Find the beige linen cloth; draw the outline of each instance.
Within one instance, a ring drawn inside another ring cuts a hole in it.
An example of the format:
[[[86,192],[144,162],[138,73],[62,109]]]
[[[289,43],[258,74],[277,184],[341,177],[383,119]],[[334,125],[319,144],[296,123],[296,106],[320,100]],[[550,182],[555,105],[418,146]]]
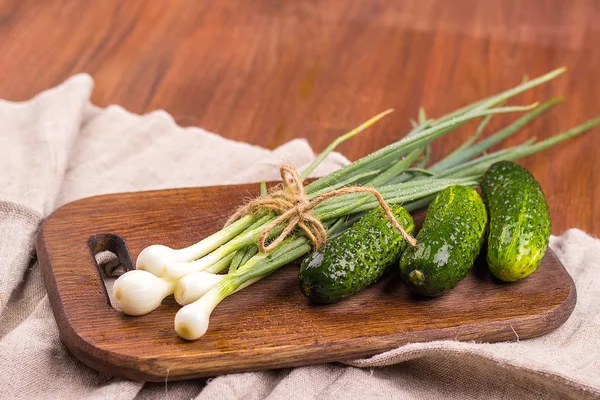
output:
[[[160,111],[141,116],[131,114],[119,107],[96,108],[88,101],[94,84],[88,75],[79,75],[25,103],[0,102],[0,399],[118,399],[151,398],[189,399],[360,399],[369,398],[436,399],[500,398],[505,399],[600,398],[600,241],[574,229],[551,239],[551,246],[575,280],[578,292],[578,300],[574,313],[562,327],[544,337],[507,343],[483,344],[444,341],[408,345],[374,357],[345,364],[332,364],[222,376],[207,380],[145,384],[106,376],[86,367],[74,358],[60,342],[35,255],[34,240],[41,220],[58,207],[76,199],[105,193],[257,181],[277,178],[277,169],[284,161],[300,167],[315,157],[306,140],[294,140],[273,151],[229,140],[197,128],[179,128],[167,113]],[[317,174],[326,173],[348,162],[342,155],[332,154]]]

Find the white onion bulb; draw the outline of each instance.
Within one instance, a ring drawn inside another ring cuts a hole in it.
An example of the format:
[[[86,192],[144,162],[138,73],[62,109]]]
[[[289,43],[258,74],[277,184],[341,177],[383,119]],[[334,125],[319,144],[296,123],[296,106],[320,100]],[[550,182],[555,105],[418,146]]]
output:
[[[113,297],[120,310],[129,315],[137,316],[146,314],[158,308],[164,298],[173,293],[175,282],[157,277],[151,273],[143,270],[135,270],[127,272],[119,277],[115,282],[113,288]]]
[[[163,245],[151,245],[140,252],[136,261],[136,269],[147,271],[158,277],[176,280],[190,273],[204,270],[217,262],[222,258],[222,254],[218,253],[211,253],[199,259],[193,259],[192,247],[183,249],[176,250]]]
[[[185,276],[178,281],[175,287],[174,293],[175,299],[182,306],[189,304],[197,300],[205,294],[225,277],[227,275],[222,275],[205,272],[194,272]]]
[[[213,290],[207,293],[196,301],[181,308],[177,313],[175,317],[175,329],[179,336],[187,340],[196,340],[205,334],[208,328],[210,316],[212,312],[220,300],[218,292]]]
[[[161,277],[165,274],[167,264],[180,261],[188,261],[186,260],[181,260],[181,253],[177,250],[161,245],[152,245],[143,249],[138,256],[136,262],[136,269],[150,272],[156,276]]]

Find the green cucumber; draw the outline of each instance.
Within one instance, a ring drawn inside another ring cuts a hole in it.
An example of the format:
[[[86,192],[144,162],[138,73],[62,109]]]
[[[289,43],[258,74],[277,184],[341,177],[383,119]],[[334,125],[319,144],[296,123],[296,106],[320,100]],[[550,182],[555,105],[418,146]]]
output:
[[[311,254],[302,262],[299,274],[299,284],[302,292],[311,302],[325,304],[332,303],[348,297],[377,281],[390,267],[396,263],[407,244],[402,235],[391,223],[387,218],[382,208],[378,207],[367,214],[340,235],[329,241],[322,247]],[[414,221],[408,212],[402,207],[398,205],[390,205],[393,213],[402,227],[411,235],[414,230]]]
[[[487,263],[492,274],[503,281],[511,282],[523,279],[537,270],[548,246],[551,230],[551,224],[546,199],[538,183],[532,174],[524,168],[510,161],[503,161],[494,164],[486,171],[481,186],[488,209],[490,218],[490,224],[487,251]]]
[[[444,294],[453,288],[467,275],[479,253],[485,237],[485,231],[487,223],[487,215],[485,205],[478,192],[470,187],[462,186],[452,186],[440,192],[429,206],[423,226],[416,237],[417,245],[406,250],[400,260],[400,271],[402,279],[414,291],[427,296],[436,296]]]

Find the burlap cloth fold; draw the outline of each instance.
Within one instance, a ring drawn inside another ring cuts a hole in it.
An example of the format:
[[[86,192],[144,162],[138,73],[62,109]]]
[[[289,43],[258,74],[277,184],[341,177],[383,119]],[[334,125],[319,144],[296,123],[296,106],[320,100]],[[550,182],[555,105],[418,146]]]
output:
[[[430,399],[501,398],[505,399],[572,398],[600,398],[600,241],[574,229],[551,239],[551,245],[576,282],[579,301],[571,318],[557,330],[540,338],[507,343],[487,344],[463,343],[449,341],[407,345],[381,355],[347,364],[334,364],[224,376],[206,380],[144,384],[106,376],[88,368],[72,357],[61,343],[44,288],[34,249],[35,234],[41,220],[59,206],[76,199],[104,193],[246,182],[277,178],[278,168],[283,162],[301,167],[315,157],[306,140],[294,140],[273,151],[229,140],[197,128],[180,129],[167,113],[160,111],[141,116],[131,114],[119,107],[95,108],[89,101],[93,83],[88,75],[79,75],[23,104],[0,101],[0,305],[0,398],[121,399],[143,398],[254,399],[268,398],[329,399],[379,398]],[[314,175],[325,174],[348,162],[342,155],[332,154]]]

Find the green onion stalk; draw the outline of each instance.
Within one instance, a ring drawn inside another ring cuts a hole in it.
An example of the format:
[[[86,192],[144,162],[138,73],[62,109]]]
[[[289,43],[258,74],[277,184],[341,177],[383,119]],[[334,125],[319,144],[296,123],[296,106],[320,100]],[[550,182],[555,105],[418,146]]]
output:
[[[527,90],[548,82],[564,72],[565,68],[560,68],[501,93],[476,102],[437,119],[428,119],[423,108],[419,112],[418,122],[413,122],[413,129],[403,138],[342,168],[311,183],[304,188],[309,201],[330,191],[353,185],[374,187],[388,204],[401,204],[410,212],[428,205],[439,191],[454,185],[477,187],[483,174],[493,163],[503,160],[515,160],[541,151],[587,131],[600,123],[599,116],[567,131],[538,142],[534,138],[515,146],[488,153],[489,149],[517,132],[536,118],[561,102],[560,98],[524,106],[503,106],[506,101]],[[186,304],[175,316],[175,329],[183,339],[194,340],[206,333],[211,312],[226,297],[261,279],[311,251],[311,243],[301,230],[296,230],[273,250],[268,253],[258,252],[257,240],[264,230],[277,216],[272,211],[261,211],[243,217],[218,232],[185,249],[175,250],[157,244],[144,249],[137,258],[136,268],[147,271],[168,282],[175,282],[175,290],[187,291],[179,285],[187,275],[200,271],[215,274],[230,269],[211,285],[186,297]],[[364,193],[350,193],[326,199],[313,209],[312,214],[322,222],[330,238],[345,230],[362,215],[380,204],[372,195]],[[435,140],[476,119],[482,120],[470,138],[441,160],[429,166],[430,144]],[[299,175],[303,181],[336,146],[361,132],[390,112],[389,110],[372,118],[353,130],[341,136],[330,145]],[[521,117],[483,140],[477,141],[493,116],[507,113],[524,113]],[[270,232],[270,238],[276,237],[283,229],[282,225]],[[266,194],[264,183],[260,186],[262,195]]]

